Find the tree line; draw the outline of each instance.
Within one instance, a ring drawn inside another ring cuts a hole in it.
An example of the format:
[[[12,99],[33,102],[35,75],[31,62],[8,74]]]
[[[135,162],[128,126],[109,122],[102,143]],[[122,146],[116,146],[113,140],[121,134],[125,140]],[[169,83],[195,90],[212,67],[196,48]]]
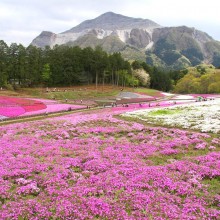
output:
[[[216,70],[212,72],[205,72],[201,73],[197,72],[190,72],[188,73],[182,78],[178,81],[174,88],[174,91],[178,93],[188,93],[186,94],[195,93],[199,94],[214,93],[220,93],[220,70]]]
[[[97,87],[100,84],[111,84],[117,86],[147,86],[151,88],[166,91],[172,90],[172,80],[169,74],[154,67],[148,65],[144,62],[135,61],[129,62],[122,58],[120,53],[107,54],[101,47],[92,48],[90,47],[85,48],[75,47],[71,47],[63,45],[53,47],[55,48],[46,47],[42,49],[31,45],[26,47],[20,44],[12,43],[9,47],[4,41],[0,40],[0,87],[24,87],[47,86],[67,86],[83,84],[96,84]],[[146,75],[139,71],[133,72],[138,69],[142,69],[151,77],[145,77]],[[151,82],[146,82],[147,78]]]

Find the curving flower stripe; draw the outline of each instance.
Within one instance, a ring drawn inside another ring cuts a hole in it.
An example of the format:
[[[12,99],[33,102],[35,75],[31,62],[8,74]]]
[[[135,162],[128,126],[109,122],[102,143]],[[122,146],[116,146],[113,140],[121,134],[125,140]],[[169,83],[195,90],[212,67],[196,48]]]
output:
[[[15,117],[20,116],[29,116],[38,114],[53,113],[53,112],[66,111],[70,109],[78,109],[85,108],[84,106],[67,104],[60,104],[55,101],[48,100],[42,99],[34,99],[22,98],[12,97],[0,96],[0,119]]]
[[[30,112],[35,111],[46,108],[46,105],[42,102],[29,99],[13,97],[0,96],[0,115],[2,115],[8,117],[15,117],[23,114],[26,112]]]
[[[9,106],[7,107],[0,107],[0,115],[1,115],[3,119],[9,117],[9,118],[14,117],[16,117],[25,113],[25,109],[23,107],[19,106]]]

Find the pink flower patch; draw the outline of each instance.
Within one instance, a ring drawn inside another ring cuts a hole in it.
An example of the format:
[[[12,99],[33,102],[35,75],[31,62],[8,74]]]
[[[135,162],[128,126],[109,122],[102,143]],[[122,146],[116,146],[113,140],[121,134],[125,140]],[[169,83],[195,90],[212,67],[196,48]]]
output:
[[[2,118],[7,117],[11,118],[9,117],[25,116],[29,116],[39,114],[51,113],[53,112],[66,111],[76,109],[80,109],[85,108],[84,106],[65,104],[60,104],[50,100],[31,99],[23,98],[12,97],[0,96],[0,114]]]
[[[159,152],[164,155],[170,155],[177,154],[180,152],[178,150],[170,149],[166,149]]]
[[[29,99],[28,99],[13,97],[0,96],[0,115],[2,115],[8,117],[16,117],[21,115],[25,113],[26,112],[36,111],[41,109],[45,109],[46,107],[46,105],[42,102]]]
[[[207,144],[205,143],[199,143],[201,144],[197,144],[194,148],[199,150],[200,149],[205,149]]]

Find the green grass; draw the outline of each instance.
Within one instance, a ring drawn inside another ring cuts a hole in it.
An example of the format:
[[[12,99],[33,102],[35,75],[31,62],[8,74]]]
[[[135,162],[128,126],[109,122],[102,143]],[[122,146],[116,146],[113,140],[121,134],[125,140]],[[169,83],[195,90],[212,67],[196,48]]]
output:
[[[56,92],[53,91],[55,87],[53,87],[49,88],[50,92],[46,92],[46,87],[38,88],[19,88],[18,90],[14,91],[7,90],[0,92],[0,95],[3,95],[8,96],[6,95],[25,97],[32,97],[43,98],[52,99],[54,98],[58,100],[69,99],[92,99],[101,98],[114,97],[119,94],[121,90],[121,86],[104,85],[106,86],[99,85],[96,89],[95,85],[84,85],[86,86],[82,86],[60,87],[56,87]],[[134,88],[127,87],[122,89],[124,89],[124,91],[130,91],[134,92]]]
[[[146,88],[138,88],[133,92],[142,93],[146,95],[158,97],[161,97],[161,95],[160,91],[152,89]]]
[[[216,209],[220,210],[219,203],[219,202],[215,197],[216,195],[220,195],[220,177],[218,176],[215,177],[210,179],[204,179],[202,180],[202,184],[205,184],[207,186],[208,194],[209,192],[207,199],[208,205],[212,208],[218,208]],[[200,195],[203,196],[203,195],[204,194]]]
[[[177,114],[182,112],[182,110],[178,109],[158,109],[160,110],[152,111],[147,115],[152,116],[157,116],[166,115],[170,115]]]
[[[220,194],[220,176],[217,176],[211,179],[204,179],[202,182],[202,183],[207,185],[208,186],[208,190],[211,195],[213,195]]]
[[[211,151],[207,149],[203,149],[197,150],[192,147],[189,149],[185,150],[184,154],[183,152],[177,153],[179,154],[167,155],[159,154],[151,156],[146,158],[146,160],[150,160],[155,165],[162,165],[170,163],[170,160],[175,159],[173,160],[178,160],[178,161],[191,158],[193,159],[194,157],[206,155],[211,152]],[[181,146],[179,149],[181,150]],[[219,148],[218,150],[215,151],[219,151]]]
[[[122,87],[118,86],[107,85],[103,86],[104,85],[98,85],[97,89],[94,84],[92,85],[77,86],[65,87],[56,87],[56,91],[54,93],[54,87],[49,88],[50,92],[46,92],[46,87],[32,88],[20,88],[14,91],[6,90],[0,92],[0,95],[6,96],[29,97],[48,99],[54,99],[62,102],[66,101],[67,98],[68,101],[75,100],[90,100],[95,101],[100,99],[101,100],[105,100],[100,102],[103,103],[107,102],[106,100],[110,100],[115,99],[117,95],[121,92]],[[160,91],[155,90],[146,88],[140,88],[126,87],[122,89],[125,92],[134,92],[157,97],[161,97]]]
[[[89,91],[79,91],[61,92],[57,92],[50,94],[49,94],[45,97],[51,99],[54,97],[59,100],[68,99],[76,99],[76,100],[80,99],[87,100],[91,99],[92,100],[98,98],[102,98],[113,97],[117,95],[118,94],[118,90],[106,91],[97,91],[91,90]]]
[[[9,90],[2,90],[4,91],[0,91],[0,96],[20,96],[20,94],[18,92]]]

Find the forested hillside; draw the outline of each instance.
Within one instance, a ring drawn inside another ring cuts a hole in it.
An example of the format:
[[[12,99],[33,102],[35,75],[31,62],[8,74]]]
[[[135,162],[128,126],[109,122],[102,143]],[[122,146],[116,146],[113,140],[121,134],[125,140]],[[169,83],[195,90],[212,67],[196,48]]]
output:
[[[109,84],[122,87],[127,86],[142,86],[164,91],[170,91],[174,88],[175,92],[182,93],[218,93],[220,86],[220,71],[211,65],[200,65],[177,71],[167,71],[159,69],[154,66],[149,66],[146,62],[136,61],[129,62],[122,58],[120,52],[109,54],[98,46],[93,50],[91,47],[81,48],[77,46],[71,47],[64,45],[56,46],[52,49],[48,47],[42,49],[31,45],[26,48],[22,45],[13,43],[9,46],[3,41],[0,41],[0,86],[10,89],[16,89],[20,87],[53,86],[64,86],[96,84],[97,87],[100,84]]]
[[[66,86],[84,84],[109,84],[120,86],[149,86],[158,89],[167,91],[171,89],[171,82],[169,76],[165,73],[149,66],[145,63],[139,63],[137,60],[131,63],[123,59],[120,53],[107,54],[100,46],[93,49],[89,47],[83,49],[77,46],[75,47],[71,47],[63,45],[59,46],[56,46],[52,49],[48,47],[42,49],[31,45],[26,48],[20,44],[19,45],[14,43],[9,46],[3,41],[0,41],[0,72],[1,76],[0,81],[0,86],[10,88],[41,86]],[[145,72],[145,79],[143,79],[143,69]],[[137,71],[137,69],[142,69],[142,71]]]
[[[214,66],[210,65],[197,65],[199,66],[189,68],[184,72],[187,73],[184,77],[177,81],[177,83],[174,90],[178,93],[198,93],[202,94],[211,93],[220,93],[220,69],[216,69]]]
[[[1,78],[0,85],[2,86],[10,84],[20,86],[30,86],[45,85],[52,86],[71,85],[97,83],[112,83],[118,85],[126,84],[127,85],[132,84],[131,65],[121,57],[120,53],[116,53],[109,55],[105,52],[99,46],[94,49],[88,48],[82,49],[78,47],[56,46],[52,49],[47,46],[44,50],[33,46],[29,46],[26,48],[20,44],[18,45],[14,43],[9,46],[2,41],[0,43],[0,57],[1,55],[0,66]]]

